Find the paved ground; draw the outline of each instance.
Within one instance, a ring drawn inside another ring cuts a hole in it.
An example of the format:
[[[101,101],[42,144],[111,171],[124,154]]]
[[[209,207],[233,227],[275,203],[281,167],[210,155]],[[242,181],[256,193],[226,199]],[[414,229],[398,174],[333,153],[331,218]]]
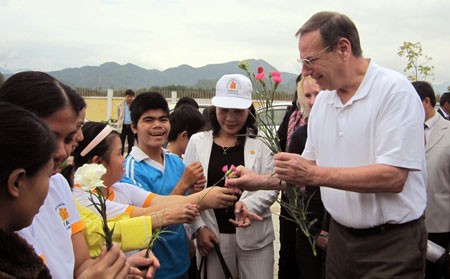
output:
[[[274,254],[275,258],[274,265],[274,277],[272,278],[278,278],[277,273],[278,275],[278,267],[279,249],[280,245],[279,238],[279,218],[280,206],[278,202],[276,202],[271,206],[273,224],[274,226],[275,237],[274,246]]]

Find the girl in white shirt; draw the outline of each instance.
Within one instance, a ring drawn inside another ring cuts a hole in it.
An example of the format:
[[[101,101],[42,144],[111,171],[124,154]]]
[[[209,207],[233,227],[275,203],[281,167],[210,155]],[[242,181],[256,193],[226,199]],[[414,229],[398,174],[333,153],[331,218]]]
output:
[[[229,189],[218,188],[211,191],[206,190],[189,196],[179,196],[177,195],[165,196],[154,194],[130,184],[119,182],[123,175],[124,169],[123,165],[124,161],[122,154],[122,146],[119,134],[104,123],[92,122],[88,122],[83,127],[84,139],[74,151],[74,157],[75,169],[86,163],[94,163],[103,164],[107,171],[103,177],[105,188],[103,193],[111,202],[107,203],[107,210],[108,218],[113,218],[121,214],[126,213],[131,217],[147,215],[152,216],[152,227],[155,228],[174,224],[187,223],[191,221],[194,217],[198,215],[198,210],[223,207],[227,207],[234,202],[236,198],[234,195],[235,190]],[[89,194],[75,186],[73,193],[75,198],[84,206],[88,206],[92,203],[88,200]]]

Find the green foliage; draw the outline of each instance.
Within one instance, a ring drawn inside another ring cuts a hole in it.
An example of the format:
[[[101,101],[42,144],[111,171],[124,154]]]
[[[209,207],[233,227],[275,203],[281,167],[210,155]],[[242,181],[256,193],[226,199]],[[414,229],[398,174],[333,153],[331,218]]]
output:
[[[2,86],[5,81],[5,79],[2,73],[0,73],[0,86]]]
[[[434,66],[428,65],[431,62],[432,58],[424,54],[422,46],[420,42],[408,42],[404,41],[402,46],[399,47],[397,54],[401,57],[405,57],[408,61],[406,67],[404,68],[404,72],[409,73],[408,79],[412,81],[422,80],[426,80],[428,77],[433,75]]]
[[[148,238],[148,242],[145,254],[146,259],[147,258],[150,256],[150,252],[153,248],[156,243],[160,241],[162,242],[166,242],[166,241],[162,235],[163,234],[174,233],[176,232],[171,231],[166,228],[156,228],[153,232],[151,236]]]

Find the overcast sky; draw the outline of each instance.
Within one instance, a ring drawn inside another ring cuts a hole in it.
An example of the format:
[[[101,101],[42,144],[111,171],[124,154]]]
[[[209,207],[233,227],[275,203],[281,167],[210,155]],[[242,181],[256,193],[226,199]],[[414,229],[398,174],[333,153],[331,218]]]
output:
[[[433,58],[435,84],[450,81],[450,0],[380,0],[374,1],[352,0],[333,1],[267,0],[134,0],[130,1],[110,0],[0,0],[0,67],[11,70],[26,69],[49,71],[88,65],[95,66],[112,61],[122,64],[132,63],[144,68],[163,70],[185,64],[197,67],[212,64],[252,58],[265,60],[281,71],[299,73],[297,39],[293,36],[300,26],[314,13],[324,10],[338,11],[349,16],[359,29],[364,56],[373,58],[378,64],[402,71],[407,61],[396,54],[403,41],[421,42],[425,53]]]

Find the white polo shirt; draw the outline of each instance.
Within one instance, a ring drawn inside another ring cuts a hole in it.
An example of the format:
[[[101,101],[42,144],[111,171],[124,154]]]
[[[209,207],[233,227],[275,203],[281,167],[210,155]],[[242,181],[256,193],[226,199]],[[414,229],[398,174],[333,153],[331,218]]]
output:
[[[345,168],[383,164],[410,169],[408,177],[402,193],[360,193],[321,187],[322,200],[327,210],[336,221],[345,226],[356,228],[368,228],[386,223],[404,223],[418,218],[423,215],[426,204],[426,175],[423,126],[424,112],[419,96],[409,81],[402,74],[380,67],[371,60],[364,79],[354,96],[344,106],[335,91],[323,91],[318,95],[310,116],[308,128],[308,139],[302,156],[309,160],[316,161],[317,166]]]
[[[123,182],[117,182],[111,186],[110,191],[112,191],[112,195],[107,199],[123,204],[127,204],[140,207],[149,207],[152,200],[156,195],[156,194],[149,192],[138,187],[134,185]]]
[[[109,193],[106,205],[108,219],[112,219],[120,215],[125,213],[130,216],[136,206],[139,207],[148,207],[155,194],[149,192],[130,184],[121,182],[117,182],[111,186],[108,190]],[[87,192],[78,188],[73,188],[73,197],[82,205],[91,209],[96,215],[100,216],[99,212],[92,206],[92,203],[89,199],[91,195]],[[93,196],[94,200],[98,202],[97,198]]]
[[[50,178],[49,191],[44,203],[40,209],[38,214],[34,217],[32,224],[18,232],[28,243],[32,245],[38,255],[42,258],[49,269],[53,278],[73,278],[75,259],[71,236],[85,228],[84,224],[81,220],[73,200],[70,188],[65,178],[59,174],[55,174]]]

